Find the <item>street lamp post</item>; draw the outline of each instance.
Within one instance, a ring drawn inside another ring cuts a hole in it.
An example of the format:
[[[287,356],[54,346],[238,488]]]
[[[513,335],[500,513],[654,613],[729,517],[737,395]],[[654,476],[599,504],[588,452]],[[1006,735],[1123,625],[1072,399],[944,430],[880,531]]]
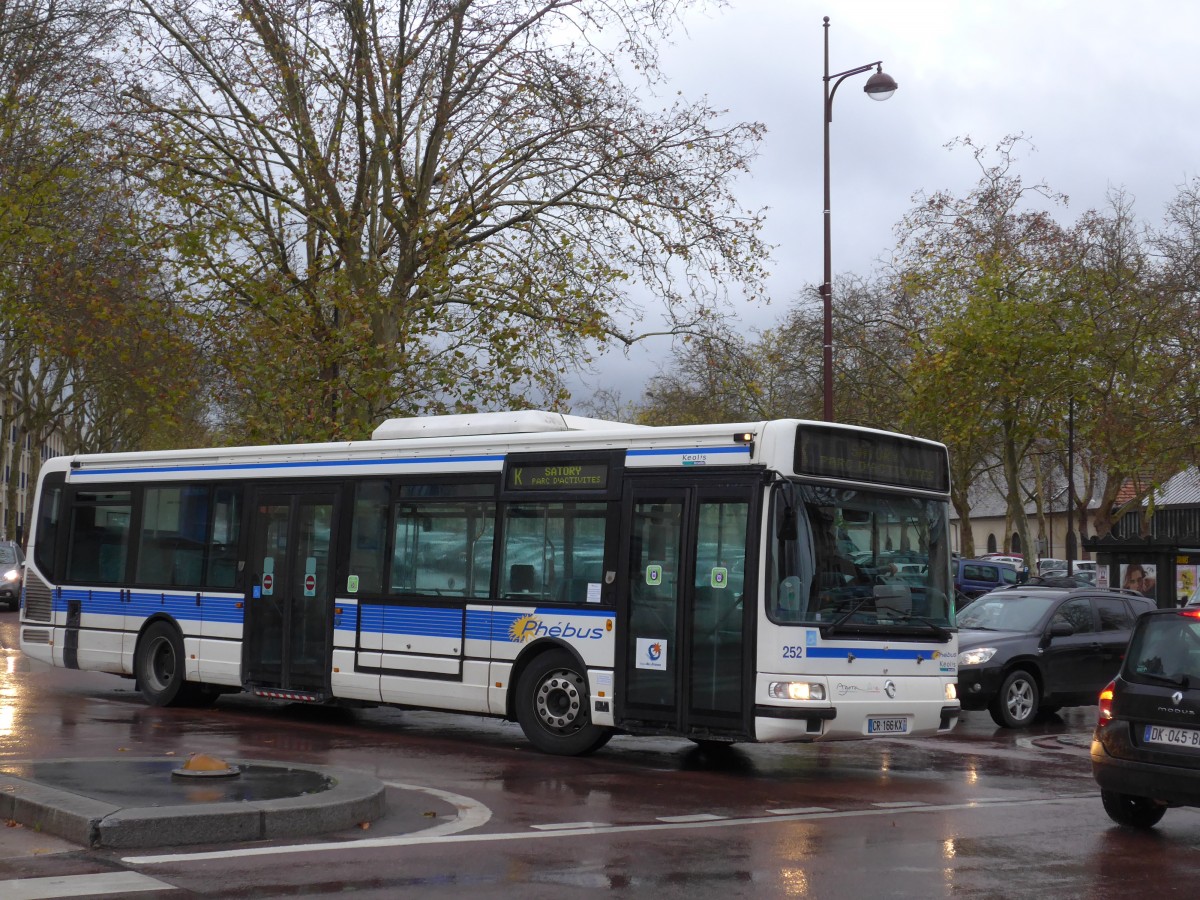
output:
[[[824,275],[821,290],[823,305],[823,400],[825,421],[833,421],[833,359],[831,233],[830,210],[830,148],[829,127],[832,120],[832,101],[837,88],[847,77],[865,73],[873,67],[877,70],[867,81],[863,91],[873,99],[882,101],[891,97],[898,87],[894,79],[882,72],[881,61],[876,61],[834,74],[829,74],[829,16],[824,18],[824,254]]]
[[[1074,575],[1077,555],[1077,541],[1075,529],[1075,515],[1074,446],[1074,397],[1069,400],[1068,423],[1068,443],[1067,530],[1065,545],[1068,575]]]

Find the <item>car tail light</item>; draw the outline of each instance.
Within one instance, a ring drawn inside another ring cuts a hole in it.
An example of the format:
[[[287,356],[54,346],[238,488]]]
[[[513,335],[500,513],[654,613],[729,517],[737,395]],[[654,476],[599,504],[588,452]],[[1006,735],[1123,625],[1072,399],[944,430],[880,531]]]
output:
[[[1200,619],[1200,608],[1193,608],[1191,609],[1183,609],[1179,611],[1179,614],[1188,617]]]
[[[1112,707],[1115,685],[1115,681],[1110,683],[1100,692],[1099,699],[1099,724],[1103,725],[1112,720],[1113,716]]]

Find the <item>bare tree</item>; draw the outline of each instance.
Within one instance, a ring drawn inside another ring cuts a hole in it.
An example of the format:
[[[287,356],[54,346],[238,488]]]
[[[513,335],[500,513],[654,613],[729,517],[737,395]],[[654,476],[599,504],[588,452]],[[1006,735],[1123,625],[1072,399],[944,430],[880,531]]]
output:
[[[282,0],[138,1],[134,21],[143,57],[139,77],[124,94],[138,125],[126,139],[166,203],[162,213],[187,276],[215,327],[217,357],[230,359],[228,392],[220,398],[249,436],[282,438],[359,433],[387,414],[516,402],[534,390],[562,399],[561,373],[588,361],[597,347],[638,341],[639,297],[649,293],[666,305],[680,331],[703,326],[731,283],[757,292],[766,252],[758,237],[759,215],[739,209],[730,192],[731,177],[744,170],[762,129],[758,125],[727,124],[703,101],[648,108],[657,77],[654,42],[674,24],[679,3],[646,0],[410,0],[301,3]]]

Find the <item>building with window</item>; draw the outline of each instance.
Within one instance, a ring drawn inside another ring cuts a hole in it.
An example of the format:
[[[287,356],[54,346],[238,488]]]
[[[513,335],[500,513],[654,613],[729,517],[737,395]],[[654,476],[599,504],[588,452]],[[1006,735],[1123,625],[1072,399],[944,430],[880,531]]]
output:
[[[53,434],[44,442],[36,440],[16,411],[17,405],[10,394],[0,391],[0,540],[14,540],[24,545],[26,536],[28,518],[33,500],[38,467],[33,463],[65,453],[61,435]]]
[[[1029,534],[1036,544],[1033,548],[1022,548],[1020,536],[1008,517],[1006,500],[1002,492],[985,485],[973,492],[970,525],[974,554],[1001,553],[1024,556],[1031,563],[1043,558],[1066,559],[1069,518],[1066,484],[1048,491],[1040,519],[1036,503],[1025,503],[1024,512],[1028,519]],[[961,519],[951,510],[952,548],[960,555],[966,542]],[[1076,509],[1074,527],[1077,536],[1085,530]],[[1078,543],[1077,559],[1092,558]],[[1096,503],[1093,499],[1088,505],[1089,510],[1095,508]]]

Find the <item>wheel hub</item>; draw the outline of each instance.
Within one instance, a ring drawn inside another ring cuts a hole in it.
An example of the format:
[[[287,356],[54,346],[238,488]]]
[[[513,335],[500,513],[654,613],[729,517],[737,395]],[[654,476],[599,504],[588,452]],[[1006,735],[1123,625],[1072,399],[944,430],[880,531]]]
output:
[[[155,683],[155,688],[162,689],[170,682],[174,674],[176,662],[170,642],[165,640],[157,640],[151,650],[150,658],[151,662],[149,674]]]
[[[572,673],[560,671],[549,674],[539,687],[536,697],[536,708],[538,716],[545,726],[556,731],[568,730],[575,725],[580,716],[582,699],[578,678]]]

